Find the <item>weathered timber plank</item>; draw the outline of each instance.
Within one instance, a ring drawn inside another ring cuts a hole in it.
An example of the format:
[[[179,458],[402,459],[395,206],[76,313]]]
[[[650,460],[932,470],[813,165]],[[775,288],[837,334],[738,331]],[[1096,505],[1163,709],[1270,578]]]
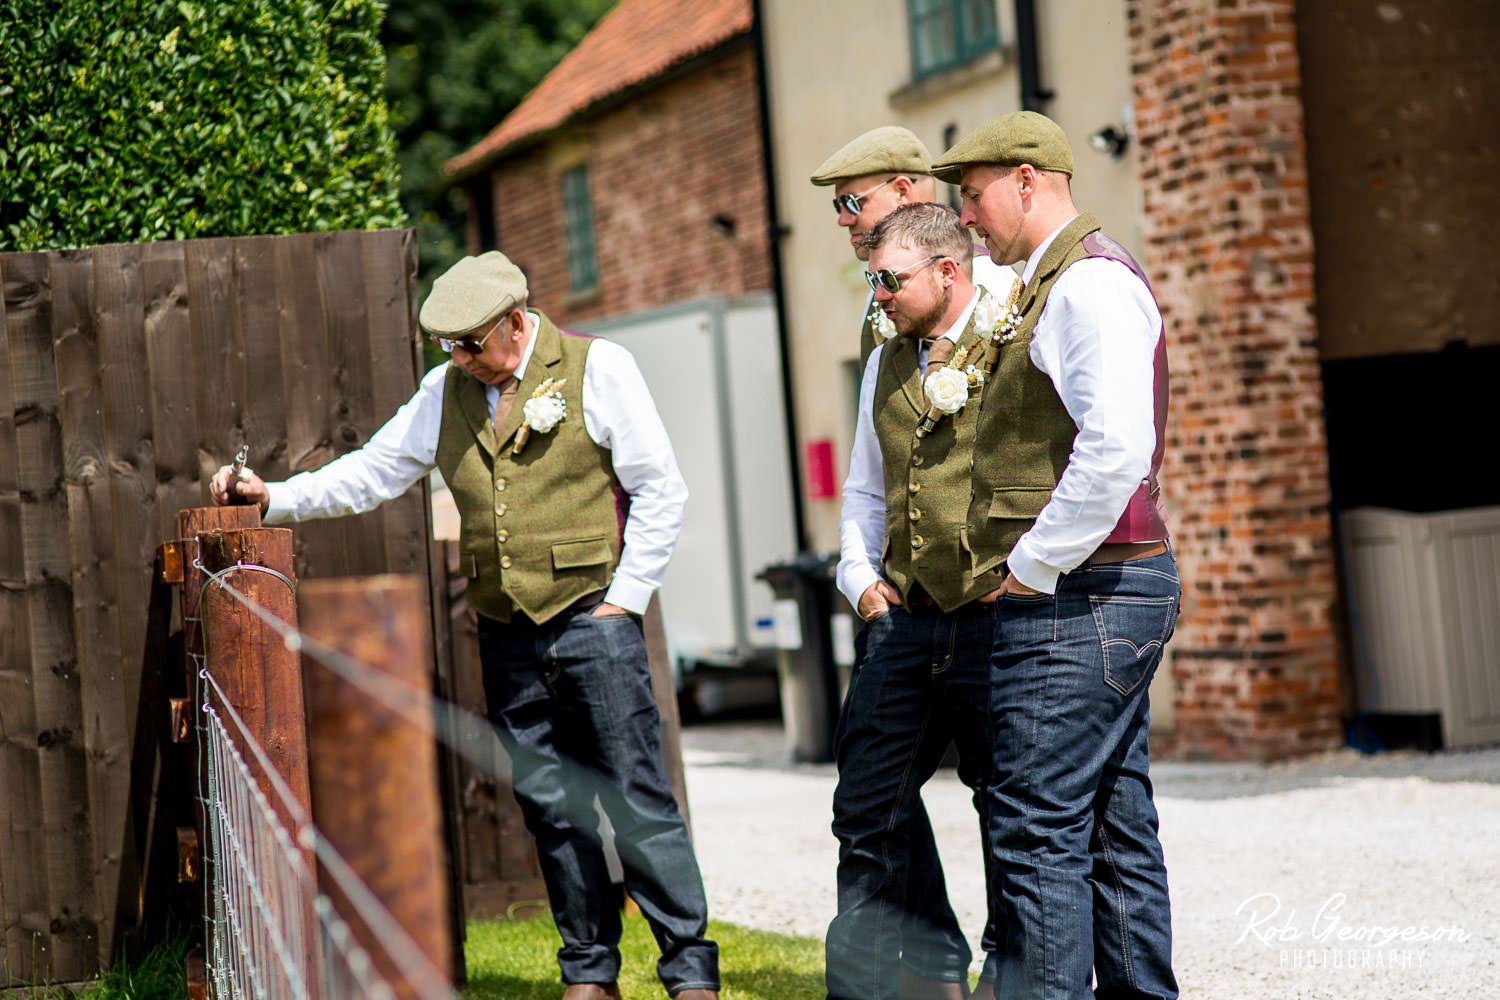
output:
[[[158,513],[155,448],[145,336],[140,246],[102,246],[92,250],[99,372],[114,529],[116,589],[120,627],[119,645],[125,666],[127,691],[135,692],[139,683],[140,662],[146,639],[151,572],[157,547],[165,538]]]
[[[363,232],[348,231],[319,234],[312,247],[323,310],[332,451],[339,457],[362,446],[396,409],[385,409],[370,388],[373,382],[371,338],[366,309],[365,278],[362,263]],[[389,571],[383,529],[387,514],[383,509],[347,520],[345,534],[349,547],[346,570],[349,575],[372,575]]]
[[[40,786],[41,853],[31,860],[46,872],[48,940],[38,960],[44,975],[69,980],[87,977],[97,970],[98,934],[94,895],[80,666],[74,639],[67,505],[64,489],[59,392],[52,340],[49,256],[37,253],[17,260],[6,273],[25,290],[8,298],[7,309],[13,400],[18,418],[16,428],[17,466],[32,671],[31,675]]]
[[[415,291],[414,260],[408,255],[403,231],[387,230],[364,234],[362,250],[374,395],[377,412],[393,413],[413,395],[420,377],[419,352],[413,351],[414,337],[409,300]],[[417,573],[426,576],[434,593],[441,584],[442,569],[431,564],[430,492],[425,477],[400,499],[384,508],[382,529],[391,572]]]
[[[333,420],[329,395],[327,333],[328,313],[318,281],[315,245],[326,240],[325,234],[278,237],[274,245],[278,297],[283,306],[278,317],[278,333],[281,341],[285,423],[291,473],[320,468],[338,456],[333,446]],[[297,534],[298,576],[325,578],[348,575],[348,533],[346,519],[336,519]]]
[[[45,872],[37,861],[41,856],[40,780],[32,676],[29,619],[19,493],[17,418],[11,375],[16,371],[9,328],[9,302],[31,296],[21,255],[0,254],[0,361],[5,366],[0,379],[0,795],[7,806],[0,818],[0,968],[9,980],[32,982],[37,944],[47,944],[47,886]]]
[[[52,321],[61,405],[60,415],[75,633],[79,653],[84,745],[87,753],[89,814],[93,832],[92,857],[101,966],[109,961],[119,919],[134,923],[138,885],[132,827],[128,825],[132,740],[136,700],[133,696],[139,656],[127,659],[121,646],[113,513],[98,363],[98,339],[93,310],[95,289],[92,253],[84,250],[51,255]]]
[[[278,314],[281,307],[278,299],[274,248],[277,238],[266,236],[232,240],[234,254],[233,305],[239,342],[244,353],[244,368],[241,378],[225,388],[244,392],[239,401],[245,440],[250,444],[252,468],[267,481],[283,480],[289,474],[281,368],[282,364]]]
[[[229,463],[242,443],[250,444],[249,466],[258,470],[269,449],[246,437],[241,408],[246,394],[246,355],[236,305],[234,240],[226,239],[192,240],[184,244],[187,280],[200,491],[195,502],[182,506],[200,506],[210,503],[206,484],[218,467]]]
[[[153,540],[163,539],[173,528],[177,511],[201,503],[196,441],[196,366],[192,350],[186,259],[182,241],[147,243],[141,249],[143,328],[150,378],[150,409],[155,467],[157,519]],[[149,562],[142,573],[142,595],[149,589]]]

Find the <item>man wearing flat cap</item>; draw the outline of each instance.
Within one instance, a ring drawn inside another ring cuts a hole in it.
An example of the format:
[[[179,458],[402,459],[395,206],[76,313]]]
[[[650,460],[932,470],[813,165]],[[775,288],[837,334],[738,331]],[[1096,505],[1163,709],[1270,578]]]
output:
[[[657,968],[669,994],[679,1000],[713,1000],[719,987],[716,944],[706,938],[706,900],[696,858],[662,766],[658,725],[640,619],[665,569],[680,530],[686,490],[662,422],[632,356],[619,344],[560,331],[544,314],[527,308],[526,277],[503,254],[492,252],[465,258],[437,279],[419,314],[420,325],[452,358],[425,375],[415,395],[360,449],[282,483],[266,484],[252,475],[231,484],[232,468],[220,469],[209,486],[215,503],[228,503],[230,490],[262,507],[267,524],[364,512],[400,494],[436,466],[452,491],[461,519],[461,556],[469,603],[479,615],[479,640],[489,717],[513,762],[513,788],[537,847],[557,928],[564,942],[558,956],[567,1000],[618,999],[620,914],[597,829],[596,796],[611,822],[627,888],[645,915],[663,952]]]
[[[870,671],[869,623],[857,635],[855,677],[865,676],[865,684],[854,683],[843,707],[836,741],[841,780],[834,800],[834,832],[840,841],[839,912],[827,934],[827,964],[830,995],[909,1000],[959,1000],[966,995],[971,952],[948,899],[945,878],[926,810],[918,797],[899,830],[886,829],[892,817],[880,809],[908,811],[906,805],[871,793],[893,775],[868,769],[867,739],[912,738],[917,753],[926,754],[935,740],[940,754],[951,738],[957,740],[960,773],[972,784],[981,783],[989,768],[988,753],[976,750],[988,740],[988,727],[962,710],[925,668],[918,671],[931,689],[906,718],[913,732],[890,733],[896,678],[874,679],[893,662],[889,656],[876,656],[877,669]],[[870,235],[895,212],[935,201],[929,151],[916,135],[901,126],[883,126],[859,135],[829,157],[811,178],[813,185],[833,186],[838,225],[847,229],[856,258],[870,260]],[[843,551],[836,578],[840,589],[864,619],[882,618],[887,593],[898,606],[901,600],[884,577],[881,540],[886,518],[886,497],[880,450],[871,437],[864,449],[858,439],[844,491]],[[861,381],[873,387],[880,344],[900,338],[885,309],[893,304],[871,292],[860,333]],[[1003,301],[1015,280],[1015,271],[1000,266],[970,247],[953,259],[967,293],[977,286]],[[958,335],[945,340],[941,326],[907,339],[912,362],[939,367],[951,359]],[[953,459],[966,467],[970,443],[967,437],[950,449]],[[942,213],[925,213],[926,230],[945,230]],[[955,577],[930,582],[940,588],[969,586],[970,580]],[[993,944],[993,929],[987,925],[981,942],[986,949]],[[909,279],[925,287],[933,276],[923,273]],[[957,691],[958,670],[942,673]],[[926,572],[950,573],[934,559]],[[886,970],[899,956],[899,970],[893,977]],[[861,391],[861,421],[865,420],[866,392]],[[868,541],[857,526],[874,526]],[[988,996],[989,982],[982,982],[979,995]],[[873,458],[857,461],[870,448]],[[966,295],[956,308],[972,304]]]
[[[990,841],[1000,869],[996,995],[1019,998],[1081,998],[1097,996],[1171,998],[1179,995],[1172,969],[1168,886],[1148,772],[1148,688],[1176,622],[1181,592],[1157,484],[1166,432],[1167,371],[1162,319],[1141,266],[1071,201],[1073,158],[1066,136],[1052,120],[1031,111],[998,117],[967,136],[934,163],[934,175],[960,184],[963,222],[981,236],[997,263],[1024,262],[1024,286],[1013,317],[996,326],[976,429],[967,540],[976,576],[1003,569],[989,671],[995,752],[990,799]]]

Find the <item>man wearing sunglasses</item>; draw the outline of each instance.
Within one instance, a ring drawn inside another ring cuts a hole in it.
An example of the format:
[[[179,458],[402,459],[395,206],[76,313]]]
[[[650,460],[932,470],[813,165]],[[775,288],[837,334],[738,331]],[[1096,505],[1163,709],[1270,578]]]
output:
[[[1017,304],[1020,319],[999,351],[975,427],[973,487],[966,537],[982,580],[1001,574],[989,685],[996,740],[990,803],[990,842],[998,866],[1001,927],[996,993],[1014,998],[1081,998],[1098,996],[1172,998],[1179,994],[1172,970],[1169,890],[1148,772],[1148,688],[1176,622],[1181,592],[1157,484],[1166,435],[1167,371],[1162,319],[1140,266],[1071,200],[1073,158],[1066,136],[1052,120],[1032,112],[1016,112],[981,126],[938,159],[935,174],[960,184],[964,223],[982,236],[996,261],[1024,263],[1026,284]]]
[[[859,135],[829,157],[810,178],[813,185],[833,187],[832,205],[839,226],[847,230],[851,248],[859,261],[867,260],[869,251],[862,245],[862,240],[888,213],[906,204],[934,201],[935,184],[930,175],[930,152],[916,135],[901,126],[883,126]],[[859,356],[861,372],[874,346],[886,338],[881,332],[880,311],[867,299],[859,336]]]
[[[659,583],[678,537],[687,492],[664,427],[633,357],[614,342],[562,332],[542,313],[527,308],[526,277],[503,254],[493,252],[465,258],[437,279],[418,316],[421,328],[451,354],[451,361],[428,372],[413,398],[362,447],[319,469],[268,485],[252,474],[232,483],[232,467],[221,468],[210,484],[215,503],[227,503],[230,490],[262,507],[268,524],[363,512],[399,495],[437,466],[458,506],[468,602],[479,615],[479,642],[489,717],[513,762],[513,790],[535,841],[562,947],[557,955],[568,1000],[618,1000],[620,913],[597,829],[596,796],[612,824],[627,889],[647,918],[664,954],[657,968],[668,993],[679,1000],[715,1000],[719,986],[716,944],[706,938],[706,899],[695,854],[662,766],[658,720],[639,617]]]
[[[843,493],[838,586],[863,619],[862,646],[840,717],[837,745],[839,777],[834,800],[834,831],[840,842],[839,911],[827,935],[827,976],[830,998],[965,997],[970,953],[961,936],[947,941],[948,924],[928,925],[934,911],[951,919],[939,863],[924,856],[932,847],[919,790],[937,769],[950,742],[958,747],[959,777],[975,791],[976,808],[983,800],[992,756],[987,694],[988,638],[993,633],[993,604],[981,599],[997,585],[998,577],[973,578],[963,540],[977,402],[919,432],[931,406],[923,386],[928,374],[977,354],[983,334],[972,321],[983,292],[972,282],[973,239],[948,207],[926,202],[898,208],[865,236],[872,298],[897,335],[873,350],[862,380],[853,450]],[[935,890],[941,897],[912,912],[906,910]]]

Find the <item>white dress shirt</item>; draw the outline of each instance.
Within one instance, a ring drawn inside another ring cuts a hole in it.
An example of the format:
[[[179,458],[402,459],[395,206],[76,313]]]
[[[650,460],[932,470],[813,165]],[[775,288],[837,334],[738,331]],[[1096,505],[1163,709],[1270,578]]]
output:
[[[610,452],[614,475],[631,498],[620,561],[604,600],[636,614],[644,613],[652,593],[658,588],[680,532],[687,491],[668,437],[643,378],[631,354],[619,344],[600,339],[591,346],[586,360],[582,392],[584,425],[591,439]],[[264,521],[269,524],[363,513],[402,494],[434,467],[442,414],[443,387],[451,362],[428,371],[414,396],[361,448],[319,468],[267,486],[270,498]],[[523,379],[536,342],[537,316],[527,313],[531,336],[514,376]],[[490,385],[486,391],[492,419],[500,389]]]
[[[1033,526],[1018,541],[1007,559],[1007,569],[1024,585],[1040,592],[1054,593],[1058,576],[1075,568],[1097,549],[1119,521],[1130,499],[1148,475],[1156,442],[1154,415],[1154,354],[1163,327],[1159,311],[1146,284],[1122,262],[1093,256],[1074,263],[1054,282],[1032,336],[1028,355],[1036,366],[1049,376],[1078,431],[1065,471]],[[1022,276],[1029,281],[1061,226],[1029,256]]]

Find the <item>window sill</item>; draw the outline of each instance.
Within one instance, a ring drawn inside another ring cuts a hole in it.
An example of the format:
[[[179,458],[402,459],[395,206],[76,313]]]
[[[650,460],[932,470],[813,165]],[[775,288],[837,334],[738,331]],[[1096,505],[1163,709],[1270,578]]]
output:
[[[1010,47],[1001,45],[959,64],[912,81],[891,92],[888,96],[888,103],[893,108],[906,108],[940,96],[948,96],[954,89],[978,82],[998,74],[1008,67],[1012,60]]]
[[[563,300],[563,307],[570,309],[592,304],[602,299],[602,287],[596,284],[587,288],[571,291],[565,294]]]

